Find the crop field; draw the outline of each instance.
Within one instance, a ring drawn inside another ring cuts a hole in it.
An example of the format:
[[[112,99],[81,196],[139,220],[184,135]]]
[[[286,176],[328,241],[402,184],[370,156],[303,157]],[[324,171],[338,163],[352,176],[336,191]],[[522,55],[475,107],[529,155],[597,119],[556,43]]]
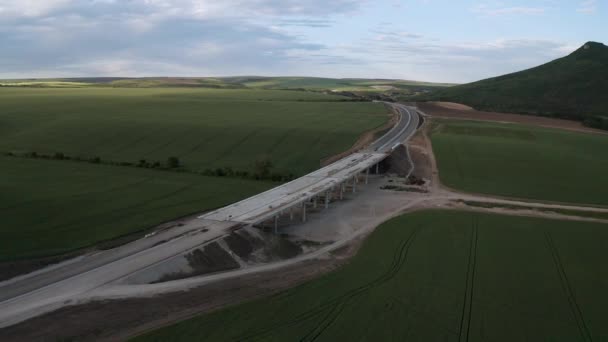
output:
[[[256,159],[269,158],[277,171],[284,173],[302,174],[318,168],[321,159],[347,150],[363,132],[384,125],[388,119],[388,111],[382,104],[370,103],[344,102],[347,98],[313,93],[290,91],[183,89],[152,89],[108,88],[62,89],[3,88],[0,92],[0,152],[51,154],[58,153],[86,158],[94,157],[117,162],[164,161],[171,156],[179,157],[186,169],[197,171],[209,168],[227,167],[248,171]]]
[[[423,82],[407,80],[383,79],[339,79],[312,77],[276,77],[240,76],[235,77],[187,77],[135,78],[83,78],[49,79],[7,80],[0,80],[0,86],[13,87],[112,87],[138,88],[181,87],[219,89],[301,89],[320,91],[334,90],[343,91],[376,92],[402,90],[408,91],[419,90],[432,90],[452,86],[452,84]]]
[[[608,205],[608,159],[605,154],[608,149],[608,136],[568,132],[558,130],[519,125],[465,121],[442,121],[433,129],[432,136],[433,149],[437,159],[441,181],[447,186],[463,191],[529,199],[601,205]]]
[[[143,230],[165,221],[185,215],[223,206],[277,185],[265,181],[255,182],[246,177],[206,177],[195,173],[222,168],[251,172],[257,160],[270,160],[272,172],[297,175],[319,168],[321,158],[348,150],[363,132],[386,124],[389,111],[381,104],[348,102],[342,97],[297,91],[229,90],[174,88],[134,89],[130,88],[9,88],[0,88],[0,211],[3,223],[0,227],[0,261],[56,255]],[[141,162],[165,164],[169,157],[177,157],[184,172],[180,173],[133,167]],[[58,154],[67,157],[73,160],[56,160],[47,158]],[[98,159],[101,163],[77,162],[73,159],[88,161]]]
[[[247,87],[254,88],[281,89],[292,89],[296,88],[307,89],[316,89],[348,91],[380,91],[388,89],[408,89],[417,87],[427,89],[441,88],[450,86],[450,84],[432,83],[402,80],[363,79],[336,79],[308,77],[276,77],[272,78],[256,78],[237,80]]]
[[[220,207],[269,188],[273,183],[237,179],[210,177],[183,173],[155,171],[143,169],[60,161],[0,157],[0,168],[2,172],[0,179],[0,216],[2,220],[0,227],[0,261],[61,254],[76,249],[93,245],[98,242],[141,231],[161,222],[203,210]]]
[[[252,340],[269,341],[353,341],[358,340],[399,341],[577,341],[608,338],[608,326],[604,323],[608,302],[608,278],[604,269],[608,254],[604,246],[608,241],[608,231],[605,225],[453,211],[425,211],[399,217],[380,226],[365,243],[355,258],[346,266],[321,278],[271,297],[257,300],[191,319],[140,337],[135,341],[187,341],[194,340],[217,341]]]

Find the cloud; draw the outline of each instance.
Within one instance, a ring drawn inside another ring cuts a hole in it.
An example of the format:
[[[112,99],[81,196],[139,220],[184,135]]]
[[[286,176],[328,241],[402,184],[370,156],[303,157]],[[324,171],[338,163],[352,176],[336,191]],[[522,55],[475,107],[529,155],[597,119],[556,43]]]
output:
[[[292,0],[225,0],[219,1],[195,0],[82,0],[8,1],[0,0],[0,45],[2,49],[0,56],[0,77],[24,77],[97,75],[101,76],[188,75],[209,75],[267,73],[288,69],[287,64],[294,60],[294,51],[305,51],[313,53],[322,49],[322,45],[310,43],[287,31],[274,29],[268,23],[278,18],[279,25],[292,26],[325,27],[331,24],[328,16],[354,12],[362,1],[358,0],[313,0],[304,2]]]
[[[132,30],[132,23],[110,18],[93,22],[77,16],[58,19],[49,18],[39,21],[25,21],[16,27],[12,25],[0,25],[0,46],[4,47],[0,58],[0,74],[21,77],[37,76],[43,73],[48,76],[63,76],[96,75],[104,76],[183,75],[216,75],[240,73],[258,73],[264,70],[271,71],[289,61],[291,50],[319,51],[323,46],[304,42],[293,36],[271,30],[263,26],[236,21],[218,20],[171,19],[165,20],[146,30]]]
[[[546,8],[542,7],[538,7],[518,6],[508,7],[497,5],[479,4],[471,9],[472,12],[480,15],[487,16],[515,15],[537,15],[546,13]]]
[[[53,11],[69,4],[72,0],[46,0],[42,1],[36,0],[21,0],[17,1],[13,0],[0,0],[0,17],[14,16],[21,17],[39,17],[48,14]]]
[[[580,13],[588,14],[592,14],[597,12],[597,9],[598,5],[596,0],[588,0],[581,2],[579,7],[578,7],[576,11]]]
[[[346,56],[361,63],[375,68],[375,77],[419,79],[430,81],[455,82],[467,82],[518,71],[542,64],[576,50],[576,46],[557,41],[537,39],[499,39],[488,41],[474,41],[468,42],[444,41],[423,36],[415,39],[394,35],[386,39],[378,39],[376,30],[371,30],[369,36],[355,43],[337,47],[331,51],[332,54]]]
[[[314,28],[324,28],[332,26],[333,21],[325,19],[286,19],[281,21],[276,25],[284,27],[288,26],[309,27]]]
[[[357,16],[376,4],[368,0],[121,0],[39,0],[12,1],[0,0],[0,78],[103,76],[212,76],[253,74],[274,75],[304,75],[334,77],[366,77],[399,78],[457,82],[469,81],[535,66],[574,50],[574,46],[549,40],[511,39],[460,41],[446,41],[429,36],[428,32],[417,32],[419,26],[407,20],[402,22],[387,18],[382,23]],[[539,14],[535,7],[508,7],[496,5],[476,7],[482,15]]]

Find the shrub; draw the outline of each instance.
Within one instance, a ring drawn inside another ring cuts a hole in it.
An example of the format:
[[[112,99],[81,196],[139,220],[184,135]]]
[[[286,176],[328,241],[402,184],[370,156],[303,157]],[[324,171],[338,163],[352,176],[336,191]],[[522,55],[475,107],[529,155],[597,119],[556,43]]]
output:
[[[167,159],[167,167],[172,168],[177,168],[180,166],[180,162],[178,158],[174,156],[172,156]]]

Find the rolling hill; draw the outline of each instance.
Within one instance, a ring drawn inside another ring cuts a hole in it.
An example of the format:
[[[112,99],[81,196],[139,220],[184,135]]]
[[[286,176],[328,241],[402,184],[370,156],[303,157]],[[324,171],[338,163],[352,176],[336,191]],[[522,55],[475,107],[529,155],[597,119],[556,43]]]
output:
[[[570,55],[528,70],[458,86],[438,90],[424,97],[423,100],[436,100],[462,103],[480,110],[507,112],[556,117],[582,121],[589,126],[608,129],[608,51],[608,47],[601,43],[588,42]]]

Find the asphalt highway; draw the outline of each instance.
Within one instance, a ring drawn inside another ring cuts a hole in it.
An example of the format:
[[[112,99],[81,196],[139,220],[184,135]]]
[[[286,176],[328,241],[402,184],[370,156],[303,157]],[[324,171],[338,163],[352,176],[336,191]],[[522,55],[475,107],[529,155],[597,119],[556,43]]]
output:
[[[242,201],[202,216],[180,227],[175,227],[117,248],[85,256],[20,277],[0,283],[0,328],[5,327],[73,303],[77,300],[82,300],[95,289],[109,286],[113,282],[122,278],[225,235],[244,224],[254,224],[273,217],[301,204],[312,197],[336,187],[376,164],[386,158],[392,149],[412,136],[418,127],[419,119],[416,110],[399,104],[390,104],[400,115],[399,122],[390,131],[367,148],[303,177]]]

